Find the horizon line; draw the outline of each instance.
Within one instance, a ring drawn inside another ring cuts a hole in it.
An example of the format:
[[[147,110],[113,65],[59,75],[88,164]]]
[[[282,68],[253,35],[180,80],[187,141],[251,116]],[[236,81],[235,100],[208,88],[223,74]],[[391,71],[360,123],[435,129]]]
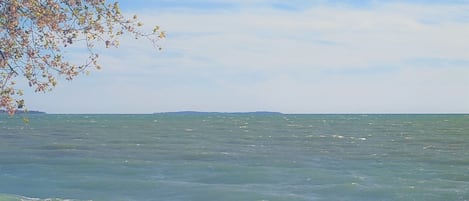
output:
[[[163,112],[141,113],[118,113],[120,112],[112,113],[73,113],[75,112],[69,113],[50,113],[42,111],[35,110],[33,111],[15,113],[18,114],[39,114],[62,115],[146,115],[169,114],[184,114],[182,113],[191,114],[204,114],[202,113],[210,114],[208,113],[215,114],[267,114],[290,115],[469,115],[469,112],[316,112],[318,113],[312,112],[291,112],[293,113],[288,112],[266,111],[259,111],[237,112],[229,112],[223,111],[225,112],[213,111],[177,111]]]

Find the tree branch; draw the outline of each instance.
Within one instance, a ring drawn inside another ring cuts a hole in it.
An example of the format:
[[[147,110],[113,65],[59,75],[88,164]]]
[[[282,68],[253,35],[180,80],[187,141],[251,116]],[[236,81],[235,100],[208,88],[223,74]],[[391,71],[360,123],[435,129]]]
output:
[[[0,50],[0,54],[2,58],[8,66],[12,72],[18,75],[18,74],[14,68],[8,63],[6,58],[2,50]]]

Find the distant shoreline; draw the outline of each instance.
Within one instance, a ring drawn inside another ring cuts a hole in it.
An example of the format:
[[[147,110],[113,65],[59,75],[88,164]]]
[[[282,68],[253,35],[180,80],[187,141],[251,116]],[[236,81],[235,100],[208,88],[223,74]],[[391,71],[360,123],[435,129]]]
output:
[[[31,110],[33,111],[16,110],[18,111],[15,111],[15,114],[47,114],[46,112],[40,111]],[[6,114],[9,113],[5,110],[0,110],[0,114]]]
[[[278,112],[264,111],[246,112],[210,112],[192,111],[179,111],[175,112],[156,112],[152,114],[182,114],[186,115],[201,114],[238,114],[242,114],[246,115],[246,114],[265,115],[282,115],[283,113]]]

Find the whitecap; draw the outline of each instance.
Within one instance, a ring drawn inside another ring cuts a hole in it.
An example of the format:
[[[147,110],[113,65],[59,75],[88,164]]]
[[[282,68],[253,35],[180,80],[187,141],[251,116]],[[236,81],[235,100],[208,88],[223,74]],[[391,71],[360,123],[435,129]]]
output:
[[[0,194],[0,200],[7,200],[24,201],[79,201],[77,200],[71,199],[53,198],[47,198],[43,199],[39,198],[35,198],[23,196],[18,195]],[[87,200],[90,201],[92,200]]]
[[[333,138],[336,138],[341,139],[346,138],[344,136],[340,135],[332,135]]]
[[[359,140],[366,141],[368,139],[363,137],[361,138],[356,138]]]

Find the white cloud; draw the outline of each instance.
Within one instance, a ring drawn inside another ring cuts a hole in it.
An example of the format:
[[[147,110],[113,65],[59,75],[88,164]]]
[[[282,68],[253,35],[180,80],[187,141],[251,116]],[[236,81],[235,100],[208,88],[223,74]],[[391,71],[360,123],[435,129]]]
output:
[[[214,62],[224,66],[228,64],[251,68],[254,66],[271,68],[276,64],[283,69],[288,62],[296,67],[308,66],[312,65],[326,67],[340,67],[375,64],[386,62],[394,62],[415,57],[464,58],[469,46],[469,40],[465,39],[469,32],[469,26],[453,21],[443,21],[436,25],[422,23],[422,19],[432,14],[440,14],[444,20],[446,15],[453,15],[458,14],[468,8],[450,6],[446,7],[436,6],[423,10],[418,6],[412,5],[401,6],[390,5],[371,10],[351,10],[343,8],[329,7],[321,7],[302,12],[287,12],[271,10],[252,11],[248,10],[237,13],[218,13],[190,14],[179,13],[175,15],[170,13],[164,13],[153,18],[165,23],[164,28],[179,35],[189,34],[190,37],[174,38],[169,47],[177,49],[190,56],[209,58]],[[197,35],[190,35],[192,33],[200,33]],[[292,59],[282,59],[288,56]],[[202,33],[215,33],[205,35]]]

